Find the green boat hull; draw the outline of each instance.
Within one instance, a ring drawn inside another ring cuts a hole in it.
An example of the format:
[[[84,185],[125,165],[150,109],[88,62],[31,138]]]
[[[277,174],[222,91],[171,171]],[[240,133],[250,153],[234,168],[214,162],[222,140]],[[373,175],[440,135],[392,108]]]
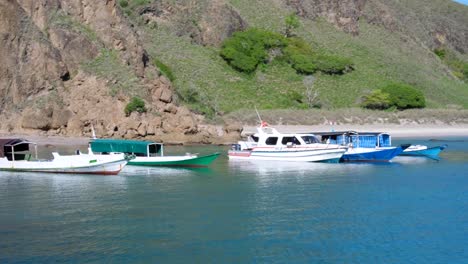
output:
[[[219,157],[220,153],[215,153],[213,154],[196,157],[189,159],[174,161],[134,161],[130,160],[128,164],[128,165],[139,166],[160,166],[183,167],[205,167],[210,165],[215,159]]]

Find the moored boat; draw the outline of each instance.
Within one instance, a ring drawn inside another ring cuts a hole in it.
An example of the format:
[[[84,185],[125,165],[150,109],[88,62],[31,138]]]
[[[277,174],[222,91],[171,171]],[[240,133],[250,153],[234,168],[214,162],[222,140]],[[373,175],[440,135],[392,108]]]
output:
[[[205,167],[210,165],[221,153],[213,153],[208,155],[200,156],[188,153],[186,155],[172,156],[164,156],[164,145],[161,143],[145,141],[110,139],[93,139],[90,143],[91,150],[94,152],[107,153],[122,153],[135,155],[135,158],[129,161],[129,165],[140,166],[161,166],[184,167]]]
[[[430,147],[423,145],[411,145],[400,154],[400,156],[414,156],[427,157],[433,159],[439,159],[439,155],[441,151],[445,149],[447,145],[438,146],[434,147]]]
[[[387,162],[391,160],[396,156],[402,153],[409,145],[392,146],[390,134],[379,132],[367,132],[345,131],[319,132],[315,134],[321,137],[322,142],[327,142],[340,145],[347,146],[349,147],[340,160],[343,162]]]
[[[305,162],[337,162],[345,152],[347,148],[345,147],[333,144],[321,144],[313,134],[288,133],[280,133],[275,129],[262,122],[261,126],[257,128],[257,133],[250,135],[246,141],[239,141],[238,144],[234,144],[228,154],[229,159],[248,160],[263,160]]]
[[[101,155],[96,155],[90,151],[87,155],[79,152],[75,155],[61,155],[56,152],[52,152],[53,160],[39,160],[37,157],[37,144],[23,139],[0,139],[0,170],[6,171],[25,172],[65,173],[84,174],[117,175],[124,167],[128,161],[123,154]],[[29,151],[30,145],[34,145],[35,153],[34,157]]]

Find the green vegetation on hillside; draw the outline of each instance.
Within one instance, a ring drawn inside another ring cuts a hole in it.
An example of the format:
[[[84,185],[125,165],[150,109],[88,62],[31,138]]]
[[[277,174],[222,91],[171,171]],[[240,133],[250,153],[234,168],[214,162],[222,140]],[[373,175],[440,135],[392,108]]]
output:
[[[319,50],[314,51],[310,45],[302,39],[296,37],[288,39],[288,45],[284,50],[286,58],[299,73],[308,74],[312,74],[318,71],[328,74],[342,74],[352,69],[352,60],[335,55],[331,55]]]
[[[294,35],[312,47],[314,52],[348,59],[348,61],[338,61],[337,65],[348,65],[340,68],[347,74],[328,74],[315,70],[316,66],[305,60],[274,60],[268,63],[258,63],[255,71],[250,73],[240,72],[234,69],[219,56],[221,48],[193,44],[189,36],[180,36],[162,22],[156,27],[141,28],[144,44],[151,57],[160,59],[171,69],[176,79],[174,83],[181,102],[202,113],[223,114],[245,108],[251,109],[255,106],[260,109],[299,109],[313,107],[308,98],[312,98],[324,109],[360,106],[362,96],[391,82],[409,84],[421,91],[424,95],[427,107],[434,108],[468,108],[468,84],[461,82],[448,73],[445,66],[423,45],[416,40],[398,32],[391,33],[380,26],[367,23],[364,19],[360,20],[360,32],[358,37],[343,32],[323,19],[319,18],[312,20],[299,18],[301,25],[294,29]],[[226,2],[233,5],[250,27],[273,32],[285,32],[285,19],[292,11],[268,0],[230,0]],[[303,73],[314,72],[311,76],[299,75],[296,69],[305,69]],[[354,70],[347,72],[349,66],[351,61]],[[327,58],[324,62],[335,62]],[[308,77],[313,77],[312,81],[307,81]]]
[[[404,84],[392,83],[387,85],[380,89],[374,90],[371,94],[364,96],[364,100],[361,105],[365,108],[372,109],[377,109],[381,110],[391,108],[395,108],[401,110],[416,108],[425,108],[425,99],[423,93],[419,90],[415,88],[410,85]]]
[[[128,116],[133,112],[135,112],[142,113],[147,111],[145,105],[145,103],[141,98],[137,97],[133,97],[129,103],[126,106],[124,110],[124,111],[127,117]]]
[[[300,25],[300,21],[298,17],[295,13],[293,13],[285,17],[285,36],[287,37],[291,37],[294,35],[293,30],[297,29]]]
[[[161,73],[171,81],[173,82],[175,81],[175,77],[170,67],[165,64],[161,61],[156,58],[153,59],[154,64],[161,72]]]
[[[299,37],[286,38],[279,34],[265,30],[251,28],[241,32],[237,32],[223,43],[220,54],[231,66],[240,71],[250,73],[256,70],[257,66],[262,63],[266,64],[276,59],[284,60],[292,65],[297,72],[303,74],[312,74],[318,71],[328,74],[342,74],[352,69],[352,64],[351,60],[334,55],[327,54],[318,50],[314,50],[311,45]]]
[[[267,31],[254,28],[252,28],[245,31],[237,32],[231,37],[224,41],[220,54],[231,66],[240,71],[250,73],[256,70],[258,64],[267,62],[270,50],[277,48],[281,48],[287,45],[287,41],[284,37],[277,33]]]
[[[64,12],[62,11],[57,11],[49,14],[49,23],[54,26],[65,29],[70,30],[83,35],[89,40],[96,43],[99,39],[96,33],[88,26],[75,20]]]
[[[463,81],[468,82],[468,62],[466,62],[460,59],[455,53],[443,48],[439,48],[439,49],[434,50],[434,53],[451,69],[453,74],[458,78]]]
[[[95,58],[82,64],[83,70],[111,81],[111,89],[110,94],[113,96],[121,92],[129,96],[139,96],[144,97],[145,90],[132,69],[127,65],[123,64],[118,56],[118,51],[107,49],[101,49],[100,54]]]

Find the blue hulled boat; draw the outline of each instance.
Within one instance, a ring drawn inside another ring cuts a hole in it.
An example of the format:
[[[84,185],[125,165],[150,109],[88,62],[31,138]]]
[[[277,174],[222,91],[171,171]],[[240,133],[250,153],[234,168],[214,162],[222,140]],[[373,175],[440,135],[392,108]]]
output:
[[[426,157],[434,159],[439,159],[439,153],[447,147],[447,145],[438,146],[434,147],[429,147],[422,145],[411,145],[411,146],[404,150],[400,155],[401,156],[417,156]]]
[[[325,132],[313,133],[316,135],[321,137],[322,142],[333,144],[337,144],[345,146],[348,146],[348,149],[341,158],[340,161],[345,162],[388,162],[396,156],[401,154],[410,145],[392,146],[391,143],[391,137],[388,133],[374,132],[339,131],[337,132]]]

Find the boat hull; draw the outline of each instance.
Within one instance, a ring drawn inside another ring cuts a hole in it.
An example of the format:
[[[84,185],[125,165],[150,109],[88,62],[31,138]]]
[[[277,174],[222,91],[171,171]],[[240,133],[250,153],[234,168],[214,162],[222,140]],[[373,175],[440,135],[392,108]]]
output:
[[[219,157],[220,153],[215,153],[210,155],[200,156],[173,156],[151,157],[137,157],[129,162],[129,165],[136,166],[159,166],[182,167],[205,167],[210,165],[215,159]]]
[[[255,150],[248,151],[244,150],[238,151],[232,150],[228,152],[229,159],[244,160],[262,160],[279,161],[302,162],[338,162],[342,155],[345,153],[346,149],[342,149],[337,148],[337,149],[306,150],[283,150],[273,151]]]
[[[443,146],[439,146],[420,150],[415,150],[407,149],[400,154],[400,156],[412,156],[427,157],[435,159],[438,159],[439,157],[440,152],[446,148],[448,146],[444,145]]]
[[[387,162],[403,152],[403,147],[390,147],[388,148],[351,148],[341,157],[340,161],[345,162]]]
[[[124,168],[128,161],[123,156],[118,158],[106,157],[101,158],[99,157],[87,155],[76,155],[76,157],[70,156],[59,156],[50,161],[9,161],[5,158],[0,161],[0,171],[25,172],[57,173],[78,174],[88,174],[111,175],[116,175]]]

